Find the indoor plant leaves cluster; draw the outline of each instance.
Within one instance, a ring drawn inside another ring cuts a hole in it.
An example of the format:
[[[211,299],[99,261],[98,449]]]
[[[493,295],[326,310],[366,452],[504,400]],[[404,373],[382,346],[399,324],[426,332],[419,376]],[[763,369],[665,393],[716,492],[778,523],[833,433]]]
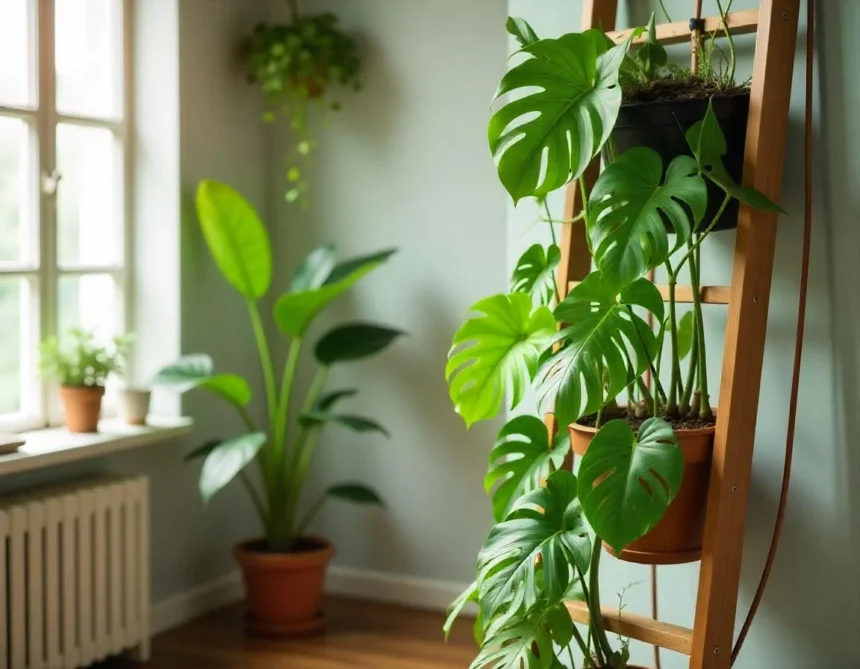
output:
[[[626,644],[612,648],[600,617],[599,566],[603,545],[620,557],[649,537],[671,513],[674,499],[683,494],[690,434],[712,431],[713,417],[708,391],[705,332],[699,292],[700,248],[732,200],[758,208],[779,209],[761,193],[739,185],[724,166],[728,145],[710,103],[683,134],[683,151],[666,159],[647,145],[616,151],[611,140],[622,104],[625,80],[661,76],[668,58],[655,37],[654,20],[632,34],[645,37],[635,50],[629,40],[617,45],[598,29],[541,40],[524,19],[509,19],[508,30],[519,40],[521,58],[500,81],[488,133],[500,180],[515,203],[527,197],[543,202],[550,193],[575,180],[585,197],[571,224],[584,226],[594,269],[562,298],[551,276],[560,256],[558,244],[531,246],[517,262],[509,293],[483,298],[472,307],[473,314],[455,334],[446,371],[452,403],[467,425],[516,409],[534,388],[543,414],[553,414],[560,433],[552,436],[538,416],[515,415],[501,431],[492,452],[485,482],[496,520],[478,556],[476,582],[453,604],[446,630],[468,602],[477,602],[480,612],[476,629],[481,648],[472,669],[558,668],[562,654],[579,653],[582,667],[624,669],[630,660]],[[591,625],[584,633],[572,623],[563,602],[582,598],[591,612]],[[692,311],[680,315],[676,291],[681,272],[688,276],[693,295]],[[588,165],[602,158],[605,167],[590,191],[583,175]],[[664,296],[649,278],[659,268],[668,276],[668,295]],[[563,467],[571,446],[581,457],[576,475]],[[710,216],[708,185],[719,192],[719,204]]]
[[[208,391],[233,408],[243,428],[237,435],[201,446],[190,454],[189,459],[204,459],[198,488],[206,502],[237,477],[249,493],[264,530],[264,538],[241,545],[236,553],[244,567],[252,615],[265,633],[294,633],[316,615],[322,571],[310,574],[306,568],[311,554],[322,555],[322,570],[332,551],[326,542],[307,538],[308,527],[327,499],[335,498],[358,504],[382,504],[381,498],[371,487],[348,480],[328,488],[317,499],[305,500],[304,490],[322,430],[331,425],[357,432],[372,432],[387,436],[387,430],[374,420],[341,409],[358,392],[354,389],[325,390],[330,370],[337,365],[350,364],[381,352],[401,336],[402,331],[375,323],[355,322],[336,326],[318,338],[312,349],[317,374],[300,398],[296,370],[316,316],[362,278],[383,265],[395,253],[393,249],[338,262],[334,246],[326,245],[313,250],[293,274],[290,289],[275,301],[271,317],[280,334],[290,342],[284,365],[276,367],[269,335],[263,321],[260,308],[272,285],[273,258],[267,229],[249,203],[236,190],[220,182],[203,181],[197,191],[197,211],[202,231],[214,260],[226,281],[237,291],[246,304],[262,367],[267,421],[258,425],[247,408],[254,398],[249,382],[239,374],[216,372],[210,355],[193,353],[160,370],[153,383],[183,392],[195,389]],[[262,570],[276,571],[293,556],[302,567],[285,567],[281,570],[297,574],[297,581],[265,580],[255,577],[248,563],[263,563]],[[302,601],[306,583],[313,583],[311,594]]]

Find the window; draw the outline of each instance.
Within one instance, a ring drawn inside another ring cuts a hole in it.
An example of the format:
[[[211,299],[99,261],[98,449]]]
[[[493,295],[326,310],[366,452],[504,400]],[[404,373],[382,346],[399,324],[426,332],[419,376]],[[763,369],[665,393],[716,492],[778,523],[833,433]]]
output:
[[[128,329],[129,247],[130,156],[126,148],[129,131],[130,20],[127,0],[2,0],[0,7],[0,255],[0,429],[26,429],[58,421],[54,389],[38,377],[38,345],[41,340],[75,325],[93,330],[101,337],[108,337]]]

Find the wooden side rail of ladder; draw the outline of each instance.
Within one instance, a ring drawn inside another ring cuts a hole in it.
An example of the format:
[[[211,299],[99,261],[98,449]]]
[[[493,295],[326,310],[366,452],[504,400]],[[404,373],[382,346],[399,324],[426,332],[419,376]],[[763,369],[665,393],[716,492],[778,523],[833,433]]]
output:
[[[607,630],[691,656],[690,669],[726,669],[730,666],[750,480],[778,215],[740,206],[731,286],[702,286],[703,302],[728,305],[720,394],[694,625],[692,630],[633,614],[604,609]],[[776,202],[780,199],[799,8],[799,0],[762,0],[759,9],[730,13],[726,21],[731,34],[756,34],[756,42],[742,182],[763,192]],[[562,296],[592,269],[583,225],[564,226],[557,282]],[[615,30],[618,0],[585,0],[582,27]],[[656,26],[657,37],[664,45],[690,41],[689,23],[685,21]],[[574,182],[567,189],[563,219],[572,219],[581,209],[581,194]],[[581,602],[567,604],[574,621],[587,622],[589,613]],[[597,159],[586,171],[583,179],[590,190],[600,171]],[[705,19],[705,31],[723,33],[720,17]],[[678,287],[679,301],[692,301],[691,287]],[[627,38],[628,31],[609,32],[617,42]]]

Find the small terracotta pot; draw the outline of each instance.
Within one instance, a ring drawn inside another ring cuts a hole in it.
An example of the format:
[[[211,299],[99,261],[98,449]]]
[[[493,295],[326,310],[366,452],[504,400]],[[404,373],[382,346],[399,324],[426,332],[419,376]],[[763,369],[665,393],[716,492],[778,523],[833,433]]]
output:
[[[243,571],[248,610],[247,627],[250,632],[267,636],[284,637],[295,637],[308,636],[322,631],[325,625],[325,619],[319,607],[322,589],[328,565],[334,553],[333,546],[325,539],[318,537],[306,537],[295,553],[275,553],[266,551],[264,539],[256,539],[243,542],[235,547],[234,554]]]
[[[622,560],[644,564],[678,564],[697,561],[701,557],[715,427],[675,431],[684,459],[684,470],[681,488],[659,523],[645,536],[629,545],[618,557]],[[579,455],[583,455],[596,432],[595,428],[574,424],[569,426],[572,450]],[[615,553],[604,544],[609,553]]]
[[[63,408],[64,421],[68,431],[76,433],[97,433],[102,400],[105,391],[104,387],[97,386],[87,387],[79,387],[61,386],[60,392]]]
[[[119,394],[119,411],[120,415],[127,424],[141,426],[146,424],[146,419],[149,409],[151,391],[142,389],[128,388],[123,388]]]

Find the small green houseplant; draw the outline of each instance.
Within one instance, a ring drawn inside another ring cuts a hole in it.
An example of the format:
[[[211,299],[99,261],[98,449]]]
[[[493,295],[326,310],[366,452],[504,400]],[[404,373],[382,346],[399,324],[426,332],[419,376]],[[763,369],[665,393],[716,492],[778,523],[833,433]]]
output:
[[[248,410],[253,394],[246,379],[234,373],[215,373],[210,356],[193,353],[159,371],[153,385],[170,386],[181,392],[196,388],[211,392],[235,408],[242,428],[238,436],[205,445],[189,454],[189,459],[204,458],[199,484],[200,492],[206,503],[236,477],[245,486],[261,521],[265,537],[239,543],[235,552],[244,572],[252,629],[266,634],[291,635],[314,632],[323,624],[317,608],[325,570],[333,549],[327,540],[307,534],[309,525],[329,497],[362,504],[382,504],[379,495],[370,487],[351,481],[332,486],[317,499],[305,500],[303,492],[323,427],[333,425],[359,432],[388,433],[377,421],[340,411],[340,405],[358,392],[354,389],[324,390],[331,367],[348,364],[381,352],[402,334],[399,330],[361,321],[334,327],[317,339],[312,351],[318,371],[301,399],[297,393],[296,374],[302,349],[309,337],[309,329],[319,314],[363,277],[386,262],[394,249],[337,263],[333,246],[323,246],[311,252],[293,275],[290,290],[275,300],[273,318],[278,330],[290,343],[279,384],[269,341],[259,308],[271,285],[273,260],[267,229],[249,203],[229,185],[204,180],[197,190],[197,211],[205,240],[223,276],[245,301],[265,380],[266,425],[257,425]]]
[[[289,185],[284,198],[289,202],[297,202],[306,208],[309,186],[306,172],[316,143],[309,128],[309,112],[313,103],[337,112],[342,104],[331,97],[333,86],[358,90],[361,86],[359,78],[360,65],[355,40],[339,28],[337,16],[330,12],[318,14],[301,14],[297,0],[290,0],[291,20],[289,24],[261,24],[256,27],[246,46],[250,82],[259,86],[265,96],[268,108],[264,115],[265,122],[274,122],[280,112],[289,120],[293,136],[286,167],[286,177]]]
[[[713,417],[708,390],[705,337],[699,292],[700,248],[733,198],[753,207],[776,208],[762,193],[736,184],[724,168],[725,139],[712,109],[683,133],[686,151],[665,165],[656,150],[638,146],[617,154],[609,145],[622,100],[620,76],[643,56],[626,42],[617,45],[598,29],[541,40],[523,19],[510,19],[507,28],[521,41],[523,59],[502,78],[488,132],[500,179],[514,201],[545,197],[575,179],[586,197],[572,224],[585,226],[594,270],[561,300],[553,278],[561,253],[556,243],[528,248],[516,265],[511,292],[482,299],[471,308],[474,313],[455,335],[446,371],[452,403],[468,425],[516,408],[534,385],[542,412],[554,414],[560,433],[551,437],[539,416],[518,415],[504,426],[491,453],[485,484],[497,520],[479,554],[475,584],[454,603],[448,627],[467,601],[479,603],[478,635],[483,643],[471,669],[543,669],[563,667],[560,658],[580,654],[580,666],[596,669],[624,669],[630,660],[626,645],[610,646],[600,612],[599,571],[602,544],[623,558],[632,547],[658,533],[687,479],[689,432],[712,431]],[[690,316],[678,317],[676,287],[682,272],[689,276],[695,301]],[[574,626],[563,602],[584,599],[593,621],[585,634]],[[578,474],[561,469],[571,446],[567,427],[576,438],[580,427],[592,430],[581,442]],[[589,193],[583,174],[588,165],[603,154],[606,166]],[[657,287],[646,277],[658,267],[668,273],[668,309]],[[720,204],[714,217],[706,218],[708,182],[720,189]],[[662,554],[654,542],[634,554],[658,562]]]
[[[50,337],[42,342],[40,348],[40,363],[42,376],[58,381],[63,408],[64,422],[69,431],[88,433],[97,431],[105,385],[110,375],[123,372],[130,336],[116,336],[109,345],[100,344],[93,333],[79,328],[70,328],[62,339],[56,336]]]

